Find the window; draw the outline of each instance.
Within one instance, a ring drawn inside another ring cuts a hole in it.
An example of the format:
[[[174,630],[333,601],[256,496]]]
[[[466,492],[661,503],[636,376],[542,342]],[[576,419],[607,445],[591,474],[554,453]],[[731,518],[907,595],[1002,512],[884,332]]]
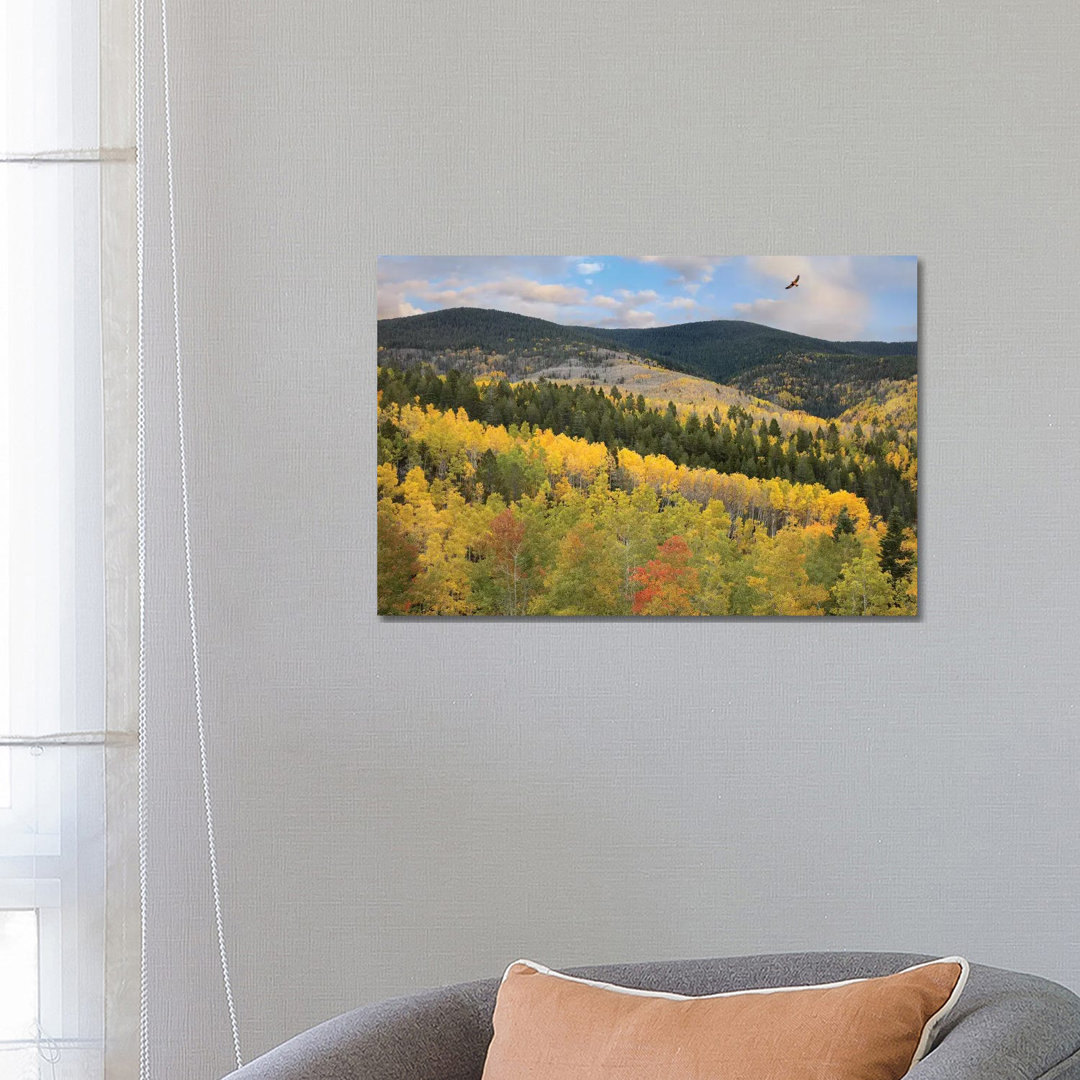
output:
[[[5,51],[0,124],[0,349],[5,359],[0,381],[0,797],[0,1080],[87,1080],[104,1075],[104,838],[104,605],[100,225],[101,186],[98,108],[98,0],[8,0],[0,17]]]

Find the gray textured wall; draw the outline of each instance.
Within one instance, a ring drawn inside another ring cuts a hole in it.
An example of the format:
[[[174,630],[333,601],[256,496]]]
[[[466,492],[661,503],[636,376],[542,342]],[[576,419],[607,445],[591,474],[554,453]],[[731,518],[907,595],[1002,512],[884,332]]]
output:
[[[1071,2],[808,2],[408,2],[190,0],[171,15],[193,535],[223,893],[242,1036],[249,1056],[338,1010],[417,987],[496,973],[521,954],[554,964],[811,948],[875,948],[950,953],[1042,974],[1080,988],[1080,810],[1077,805],[1078,451],[1077,69],[1080,9]],[[620,253],[919,253],[921,268],[922,616],[917,622],[378,622],[374,612],[373,272],[377,253],[583,252]],[[211,925],[187,665],[168,370],[151,380],[152,598],[154,1033],[159,1075],[213,1077],[231,1063]],[[151,234],[156,363],[168,366],[159,194]]]

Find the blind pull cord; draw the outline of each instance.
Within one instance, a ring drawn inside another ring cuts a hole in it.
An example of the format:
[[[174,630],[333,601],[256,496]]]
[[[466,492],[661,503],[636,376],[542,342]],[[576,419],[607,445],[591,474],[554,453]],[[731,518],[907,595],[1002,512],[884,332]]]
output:
[[[136,174],[137,349],[137,469],[138,679],[137,812],[139,902],[140,906],[140,933],[139,1080],[151,1080],[147,933],[149,902],[148,878],[147,717],[147,652],[145,606],[146,580],[146,484],[144,259],[145,255],[145,144],[144,118],[145,100],[145,0],[135,0],[134,22]]]
[[[169,244],[173,315],[173,348],[175,364],[177,436],[186,583],[196,726],[216,934],[236,1067],[243,1066],[236,1013],[229,969],[221,901],[202,694],[189,511],[184,409],[173,147],[172,142],[167,0],[160,1],[165,150],[168,197]],[[139,371],[137,452],[138,468],[139,600],[140,617],[139,646],[139,836],[140,894],[143,923],[140,1026],[140,1080],[151,1080],[148,1008],[148,973],[146,967],[147,860],[146,663],[145,602],[146,506],[145,331],[144,309],[145,239],[145,0],[136,0],[136,168]]]

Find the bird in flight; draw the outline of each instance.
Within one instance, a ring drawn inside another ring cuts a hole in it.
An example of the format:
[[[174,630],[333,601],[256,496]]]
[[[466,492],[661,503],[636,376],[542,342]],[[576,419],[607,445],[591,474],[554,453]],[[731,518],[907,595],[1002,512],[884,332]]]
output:
[[[797,287],[799,285],[799,281],[800,275],[796,275],[795,277],[789,285],[785,287],[785,291],[793,287]]]

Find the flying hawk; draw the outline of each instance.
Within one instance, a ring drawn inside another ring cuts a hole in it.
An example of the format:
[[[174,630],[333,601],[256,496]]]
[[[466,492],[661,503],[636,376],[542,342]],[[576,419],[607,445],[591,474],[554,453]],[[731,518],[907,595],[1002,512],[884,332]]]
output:
[[[799,283],[799,279],[800,275],[796,275],[792,282],[787,286],[786,285],[785,290],[789,289],[793,287],[797,287]]]

